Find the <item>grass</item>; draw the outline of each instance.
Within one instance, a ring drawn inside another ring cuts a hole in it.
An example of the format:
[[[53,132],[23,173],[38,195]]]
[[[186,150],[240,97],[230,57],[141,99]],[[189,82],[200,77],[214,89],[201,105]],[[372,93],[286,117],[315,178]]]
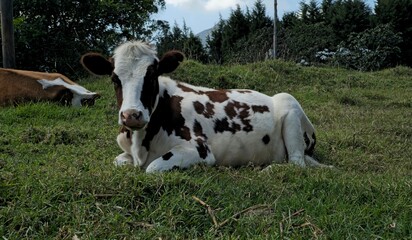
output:
[[[321,162],[334,165],[336,169],[304,169],[289,165],[277,165],[267,172],[255,167],[226,168],[198,166],[184,171],[173,171],[160,174],[146,174],[138,168],[128,167],[117,168],[111,163],[120,151],[115,141],[117,130],[117,113],[113,90],[109,79],[90,78],[81,80],[80,84],[103,95],[94,107],[77,109],[46,103],[23,105],[0,109],[0,236],[4,239],[117,239],[391,239],[412,239],[412,150],[411,146],[412,132],[412,69],[401,67],[370,73],[363,73],[333,68],[302,67],[289,63],[274,61],[245,65],[227,66],[206,66],[188,60],[173,74],[174,78],[197,85],[225,88],[252,88],[272,95],[279,92],[289,92],[299,100],[318,131],[318,144],[314,155]]]

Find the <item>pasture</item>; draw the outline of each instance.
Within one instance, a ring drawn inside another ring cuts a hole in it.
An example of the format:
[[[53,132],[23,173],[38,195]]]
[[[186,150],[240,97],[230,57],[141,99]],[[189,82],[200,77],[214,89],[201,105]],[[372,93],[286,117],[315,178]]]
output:
[[[333,68],[303,67],[279,61],[222,67],[186,61],[171,75],[175,79],[197,85],[219,88],[249,88],[271,95],[280,92],[288,92],[296,97],[317,130],[317,144],[314,156],[322,163],[334,165],[336,169],[304,169],[291,165],[277,165],[268,171],[252,166],[233,169],[200,166],[184,171],[173,171],[160,174],[147,174],[132,166],[116,167],[111,163],[120,152],[115,140],[118,132],[117,111],[113,88],[109,78],[90,77],[79,82],[83,87],[102,95],[94,107],[70,108],[50,103],[29,104],[0,109],[0,236],[4,239],[250,239],[412,239],[412,69],[401,67],[370,73],[364,73]]]

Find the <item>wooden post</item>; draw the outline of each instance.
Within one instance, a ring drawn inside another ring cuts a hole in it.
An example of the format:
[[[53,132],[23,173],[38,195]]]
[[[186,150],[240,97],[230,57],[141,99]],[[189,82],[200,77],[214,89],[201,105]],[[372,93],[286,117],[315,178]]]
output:
[[[3,65],[4,68],[15,68],[15,54],[14,41],[13,18],[13,0],[0,0],[1,22],[2,49]]]
[[[277,51],[277,0],[274,0],[274,19],[273,21],[274,25],[273,42],[273,59],[276,59]]]

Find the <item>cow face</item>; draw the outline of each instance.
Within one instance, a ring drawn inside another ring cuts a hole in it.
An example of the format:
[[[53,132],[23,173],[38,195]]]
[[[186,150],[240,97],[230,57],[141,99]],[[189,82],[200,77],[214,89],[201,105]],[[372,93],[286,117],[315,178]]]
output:
[[[119,111],[119,124],[133,130],[138,130],[144,128],[150,120],[150,117],[157,105],[159,92],[159,87],[158,76],[164,73],[169,73],[175,70],[184,57],[182,53],[177,51],[170,51],[165,54],[159,62],[155,51],[152,47],[145,43],[140,42],[137,44],[130,41],[116,49],[113,58],[109,60],[98,54],[94,53],[87,54],[82,57],[81,62],[84,67],[91,72],[98,75],[110,75],[115,89]]]

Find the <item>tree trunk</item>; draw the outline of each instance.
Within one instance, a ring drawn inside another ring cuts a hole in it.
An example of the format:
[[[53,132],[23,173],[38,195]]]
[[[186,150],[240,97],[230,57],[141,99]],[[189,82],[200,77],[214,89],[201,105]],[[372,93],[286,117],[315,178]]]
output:
[[[3,67],[6,68],[15,68],[15,54],[14,41],[13,18],[13,0],[0,0],[1,20],[2,47]]]

